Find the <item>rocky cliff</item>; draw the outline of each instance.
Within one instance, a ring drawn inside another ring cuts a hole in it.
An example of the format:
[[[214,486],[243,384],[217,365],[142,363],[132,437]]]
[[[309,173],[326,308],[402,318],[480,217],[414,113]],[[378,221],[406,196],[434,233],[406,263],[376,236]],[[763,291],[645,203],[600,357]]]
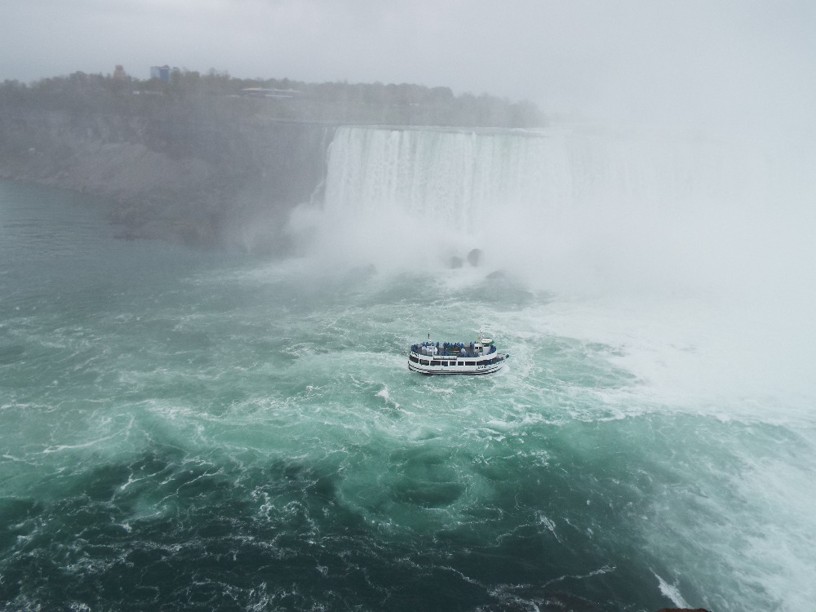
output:
[[[172,103],[163,100],[140,102],[136,112],[132,103],[127,109],[61,108],[28,108],[19,105],[0,108],[0,177],[48,184],[103,196],[111,219],[122,226],[122,236],[162,238],[199,246],[225,246],[257,251],[277,251],[286,247],[283,226],[289,209],[312,198],[324,175],[325,152],[334,128],[325,124],[276,121],[248,111],[241,101],[227,99]]]

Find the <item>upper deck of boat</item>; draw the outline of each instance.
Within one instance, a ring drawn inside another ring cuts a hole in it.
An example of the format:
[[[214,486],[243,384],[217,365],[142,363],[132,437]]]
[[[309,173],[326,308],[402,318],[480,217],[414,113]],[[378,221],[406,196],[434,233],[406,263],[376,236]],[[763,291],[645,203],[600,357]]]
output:
[[[471,342],[468,344],[460,342],[435,342],[426,341],[419,344],[415,344],[411,346],[411,352],[419,356],[437,358],[475,358],[484,357],[496,352],[496,347],[492,345],[492,341],[484,342]]]

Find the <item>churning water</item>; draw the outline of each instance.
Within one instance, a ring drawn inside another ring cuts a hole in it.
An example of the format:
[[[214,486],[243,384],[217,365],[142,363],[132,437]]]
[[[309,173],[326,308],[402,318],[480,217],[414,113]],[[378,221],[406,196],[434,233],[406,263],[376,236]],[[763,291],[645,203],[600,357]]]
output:
[[[340,129],[330,150],[324,206],[298,210],[291,230],[309,243],[301,257],[275,262],[188,249],[149,241],[122,241],[82,196],[4,182],[0,187],[0,599],[5,609],[363,609],[652,610],[676,604],[726,610],[807,610],[816,598],[814,356],[805,232],[790,188],[774,158],[735,153],[720,143],[687,141],[656,145],[651,138],[384,130]],[[480,329],[491,332],[512,360],[491,378],[426,378],[407,372],[406,348],[429,333],[440,339],[472,339]],[[472,247],[483,250],[479,268],[464,257]],[[786,215],[766,215],[773,194]]]

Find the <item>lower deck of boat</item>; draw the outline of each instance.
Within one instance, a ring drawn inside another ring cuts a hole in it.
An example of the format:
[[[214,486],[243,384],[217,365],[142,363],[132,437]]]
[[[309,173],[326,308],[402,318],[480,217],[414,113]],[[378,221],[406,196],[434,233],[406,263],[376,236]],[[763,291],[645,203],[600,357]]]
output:
[[[489,355],[481,356],[458,356],[447,356],[418,354],[412,351],[409,355],[409,370],[428,375],[480,375],[493,373],[501,368],[506,357],[493,352]]]
[[[498,365],[481,369],[473,369],[473,367],[469,367],[468,369],[457,370],[453,368],[429,370],[419,368],[410,363],[409,364],[409,370],[420,373],[424,375],[485,375],[493,373],[497,371],[502,367]]]

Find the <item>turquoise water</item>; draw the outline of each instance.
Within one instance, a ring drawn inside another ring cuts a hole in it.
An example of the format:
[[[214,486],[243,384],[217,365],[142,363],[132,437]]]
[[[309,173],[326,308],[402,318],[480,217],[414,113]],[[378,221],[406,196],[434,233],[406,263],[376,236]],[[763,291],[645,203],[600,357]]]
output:
[[[675,313],[697,316],[684,299],[673,298],[632,314],[619,302],[566,296],[532,288],[508,275],[458,277],[456,271],[384,273],[369,267],[321,269],[307,259],[279,261],[191,250],[158,242],[118,240],[98,208],[75,194],[0,182],[0,600],[4,609],[74,609],[653,610],[678,604],[719,610],[806,610],[814,600],[816,434],[809,395],[732,389],[727,382],[685,378],[700,360],[718,364],[716,351],[682,343]],[[512,358],[505,370],[491,377],[427,378],[407,372],[406,347],[427,335],[468,340],[485,325]]]

